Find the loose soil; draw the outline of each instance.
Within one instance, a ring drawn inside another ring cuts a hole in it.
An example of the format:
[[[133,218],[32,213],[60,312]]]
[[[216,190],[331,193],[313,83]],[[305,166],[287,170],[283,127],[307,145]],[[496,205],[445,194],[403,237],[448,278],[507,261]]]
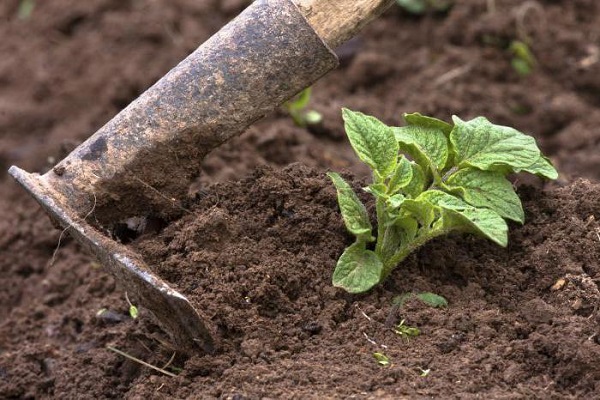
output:
[[[142,254],[155,271],[189,297],[210,324],[220,346],[217,355],[174,356],[167,369],[179,375],[172,379],[106,349],[110,345],[160,367],[174,355],[168,340],[142,305],[140,318],[131,320],[124,294],[110,277],[69,238],[54,229],[44,214],[5,173],[0,177],[4,195],[0,200],[0,398],[422,398],[593,398],[599,396],[600,316],[599,311],[600,179],[600,7],[595,1],[462,1],[445,12],[414,16],[394,7],[341,51],[342,66],[315,85],[311,107],[324,114],[324,124],[307,130],[298,128],[280,111],[214,152],[205,160],[203,174],[190,190],[190,210],[156,234],[138,238],[130,244]],[[355,159],[343,135],[340,106],[361,110],[398,125],[401,112],[418,111],[447,119],[452,113],[467,118],[479,115],[533,134],[561,172],[559,182],[550,185],[522,176],[517,182],[526,212],[526,226],[511,225],[510,246],[504,249],[472,236],[453,236],[434,241],[409,257],[385,284],[365,295],[351,296],[331,287],[331,273],[337,257],[351,240],[343,227],[326,170],[342,170],[359,188],[367,172]],[[38,2],[29,19],[16,18],[19,0],[6,0],[0,6],[0,167],[15,165],[43,173],[248,4],[239,0],[116,1],[108,0]],[[529,40],[537,61],[533,74],[522,78],[511,68],[508,44],[515,39]],[[397,310],[392,299],[405,292],[432,291],[449,299],[448,309],[432,309],[414,301]],[[422,332],[408,342],[389,329],[402,319]],[[383,352],[392,360],[388,367],[378,365],[372,353]]]

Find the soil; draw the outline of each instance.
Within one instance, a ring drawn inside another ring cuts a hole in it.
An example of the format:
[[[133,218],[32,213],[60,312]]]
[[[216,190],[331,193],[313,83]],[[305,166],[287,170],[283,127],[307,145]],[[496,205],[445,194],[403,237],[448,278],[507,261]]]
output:
[[[341,50],[342,66],[315,84],[310,107],[324,114],[324,124],[307,130],[296,127],[286,113],[278,111],[214,152],[204,161],[203,174],[190,190],[189,211],[157,233],[138,238],[131,243],[154,269],[197,305],[215,333],[219,349],[215,356],[178,354],[141,303],[139,319],[129,317],[127,299],[113,279],[73,241],[54,228],[44,213],[5,173],[0,177],[3,195],[0,201],[0,398],[8,398],[472,398],[592,398],[600,396],[599,263],[600,229],[600,8],[596,1],[456,1],[449,10],[416,16],[394,7]],[[508,249],[471,236],[453,236],[434,241],[410,256],[385,284],[364,295],[352,296],[331,287],[331,273],[337,257],[351,241],[342,224],[326,170],[343,170],[358,188],[368,172],[355,159],[344,137],[340,114],[342,105],[375,115],[389,123],[399,124],[401,112],[417,111],[445,119],[454,114],[467,118],[483,114],[496,123],[510,125],[534,135],[560,171],[560,179],[551,185],[523,176],[516,182],[527,214],[525,226],[512,225]],[[108,0],[36,2],[30,18],[17,18],[20,0],[6,0],[0,6],[0,168],[15,164],[30,171],[46,171],[247,5],[247,1],[187,0]],[[530,76],[519,76],[511,66],[510,41],[528,40],[537,61]],[[448,299],[449,307],[435,310],[413,300],[398,310],[392,301],[404,292],[434,291]],[[405,340],[389,329],[401,320],[422,330],[419,336]],[[177,375],[169,377],[106,349],[114,347]],[[387,354],[392,364],[381,367],[373,357],[374,351]]]

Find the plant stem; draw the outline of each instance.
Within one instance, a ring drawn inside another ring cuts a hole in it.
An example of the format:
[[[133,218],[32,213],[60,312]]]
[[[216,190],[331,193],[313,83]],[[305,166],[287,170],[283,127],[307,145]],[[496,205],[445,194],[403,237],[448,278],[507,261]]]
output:
[[[382,254],[382,250],[387,220],[385,199],[378,196],[376,196],[376,206],[377,230],[377,239],[375,252],[379,255]],[[380,179],[376,176],[375,179],[377,181]]]
[[[436,237],[444,235],[451,231],[448,229],[437,229],[433,230],[430,230],[418,236],[405,246],[401,246],[398,250],[389,260],[384,266],[382,277],[382,280],[388,277],[388,276],[397,265],[401,262],[411,253],[415,250]]]

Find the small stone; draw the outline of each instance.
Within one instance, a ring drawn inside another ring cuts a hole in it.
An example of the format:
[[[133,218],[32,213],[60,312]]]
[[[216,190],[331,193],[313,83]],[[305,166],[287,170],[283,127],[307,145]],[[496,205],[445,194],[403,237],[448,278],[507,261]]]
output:
[[[302,326],[302,330],[312,335],[315,335],[320,333],[322,329],[322,325],[315,321],[312,321],[307,323]]]
[[[559,290],[563,288],[567,282],[568,281],[564,278],[559,278],[550,289],[551,291],[555,291]]]

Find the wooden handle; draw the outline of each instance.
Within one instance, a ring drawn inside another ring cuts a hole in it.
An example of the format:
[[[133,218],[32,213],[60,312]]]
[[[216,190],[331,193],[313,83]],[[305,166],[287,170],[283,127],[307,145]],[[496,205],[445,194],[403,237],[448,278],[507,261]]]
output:
[[[378,16],[392,4],[395,0],[295,0],[295,2],[310,24],[324,41],[332,48],[335,48],[354,36],[367,24],[372,20]]]

